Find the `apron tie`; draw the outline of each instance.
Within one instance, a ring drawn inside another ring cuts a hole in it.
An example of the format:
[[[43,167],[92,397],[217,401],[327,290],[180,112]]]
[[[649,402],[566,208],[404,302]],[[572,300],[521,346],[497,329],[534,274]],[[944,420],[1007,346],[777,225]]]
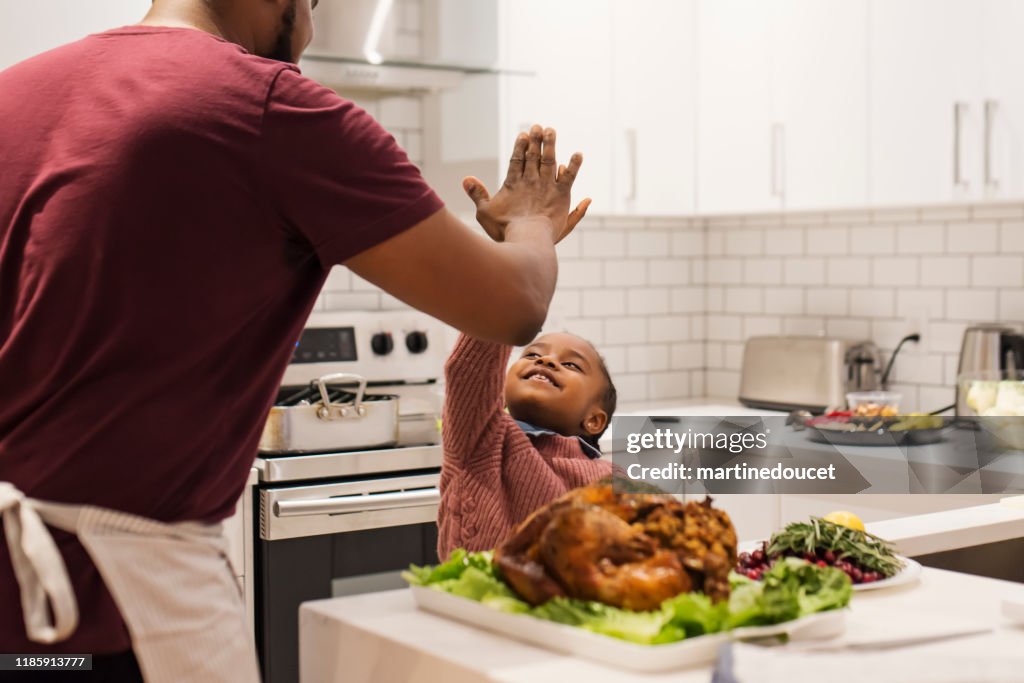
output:
[[[67,639],[77,627],[79,617],[77,603],[64,561],[50,533],[30,500],[10,482],[0,482],[0,511],[13,568],[18,583],[27,635],[34,642],[50,644]]]

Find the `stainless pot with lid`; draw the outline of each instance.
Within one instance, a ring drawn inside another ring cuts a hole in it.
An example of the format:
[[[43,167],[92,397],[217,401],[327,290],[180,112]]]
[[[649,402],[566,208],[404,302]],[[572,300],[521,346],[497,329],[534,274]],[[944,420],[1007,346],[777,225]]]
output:
[[[347,373],[337,373],[322,376],[303,389],[282,389],[267,418],[259,444],[259,452],[267,454],[334,452],[393,446],[398,442],[399,418],[399,397],[391,394],[370,394],[366,393],[367,381],[363,376]],[[358,385],[354,393],[348,390],[353,384]]]

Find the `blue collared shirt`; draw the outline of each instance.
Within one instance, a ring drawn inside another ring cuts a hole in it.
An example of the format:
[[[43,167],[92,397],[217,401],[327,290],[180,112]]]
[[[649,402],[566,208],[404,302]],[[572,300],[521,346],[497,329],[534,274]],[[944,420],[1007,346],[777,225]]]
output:
[[[516,420],[515,422],[527,436],[532,437],[547,435],[556,435],[563,436],[550,429],[539,427],[524,421]],[[584,453],[589,459],[597,459],[601,458],[601,451],[596,447],[577,435],[577,438]]]

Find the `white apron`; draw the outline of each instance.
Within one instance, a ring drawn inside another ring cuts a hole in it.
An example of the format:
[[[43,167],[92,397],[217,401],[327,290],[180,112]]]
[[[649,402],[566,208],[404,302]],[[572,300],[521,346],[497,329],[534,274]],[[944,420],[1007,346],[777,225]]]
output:
[[[77,604],[63,559],[45,524],[76,534],[98,569],[127,626],[137,660],[147,683],[217,682],[254,683],[260,682],[252,636],[248,629],[243,599],[230,567],[221,526],[189,522],[168,524],[103,508],[50,503],[27,498],[10,483],[0,481],[0,511],[16,578],[19,584],[27,634],[31,641],[48,644],[67,639],[78,625]]]

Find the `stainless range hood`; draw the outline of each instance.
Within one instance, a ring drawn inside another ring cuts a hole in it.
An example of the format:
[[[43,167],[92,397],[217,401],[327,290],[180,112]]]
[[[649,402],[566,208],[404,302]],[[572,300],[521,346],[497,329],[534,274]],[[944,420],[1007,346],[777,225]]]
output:
[[[458,87],[467,74],[496,73],[497,0],[423,0],[415,3],[390,0],[322,0],[314,12],[315,38],[300,65],[304,74],[330,87],[347,90],[404,91],[436,92]],[[478,40],[477,36],[490,36],[490,40]]]

